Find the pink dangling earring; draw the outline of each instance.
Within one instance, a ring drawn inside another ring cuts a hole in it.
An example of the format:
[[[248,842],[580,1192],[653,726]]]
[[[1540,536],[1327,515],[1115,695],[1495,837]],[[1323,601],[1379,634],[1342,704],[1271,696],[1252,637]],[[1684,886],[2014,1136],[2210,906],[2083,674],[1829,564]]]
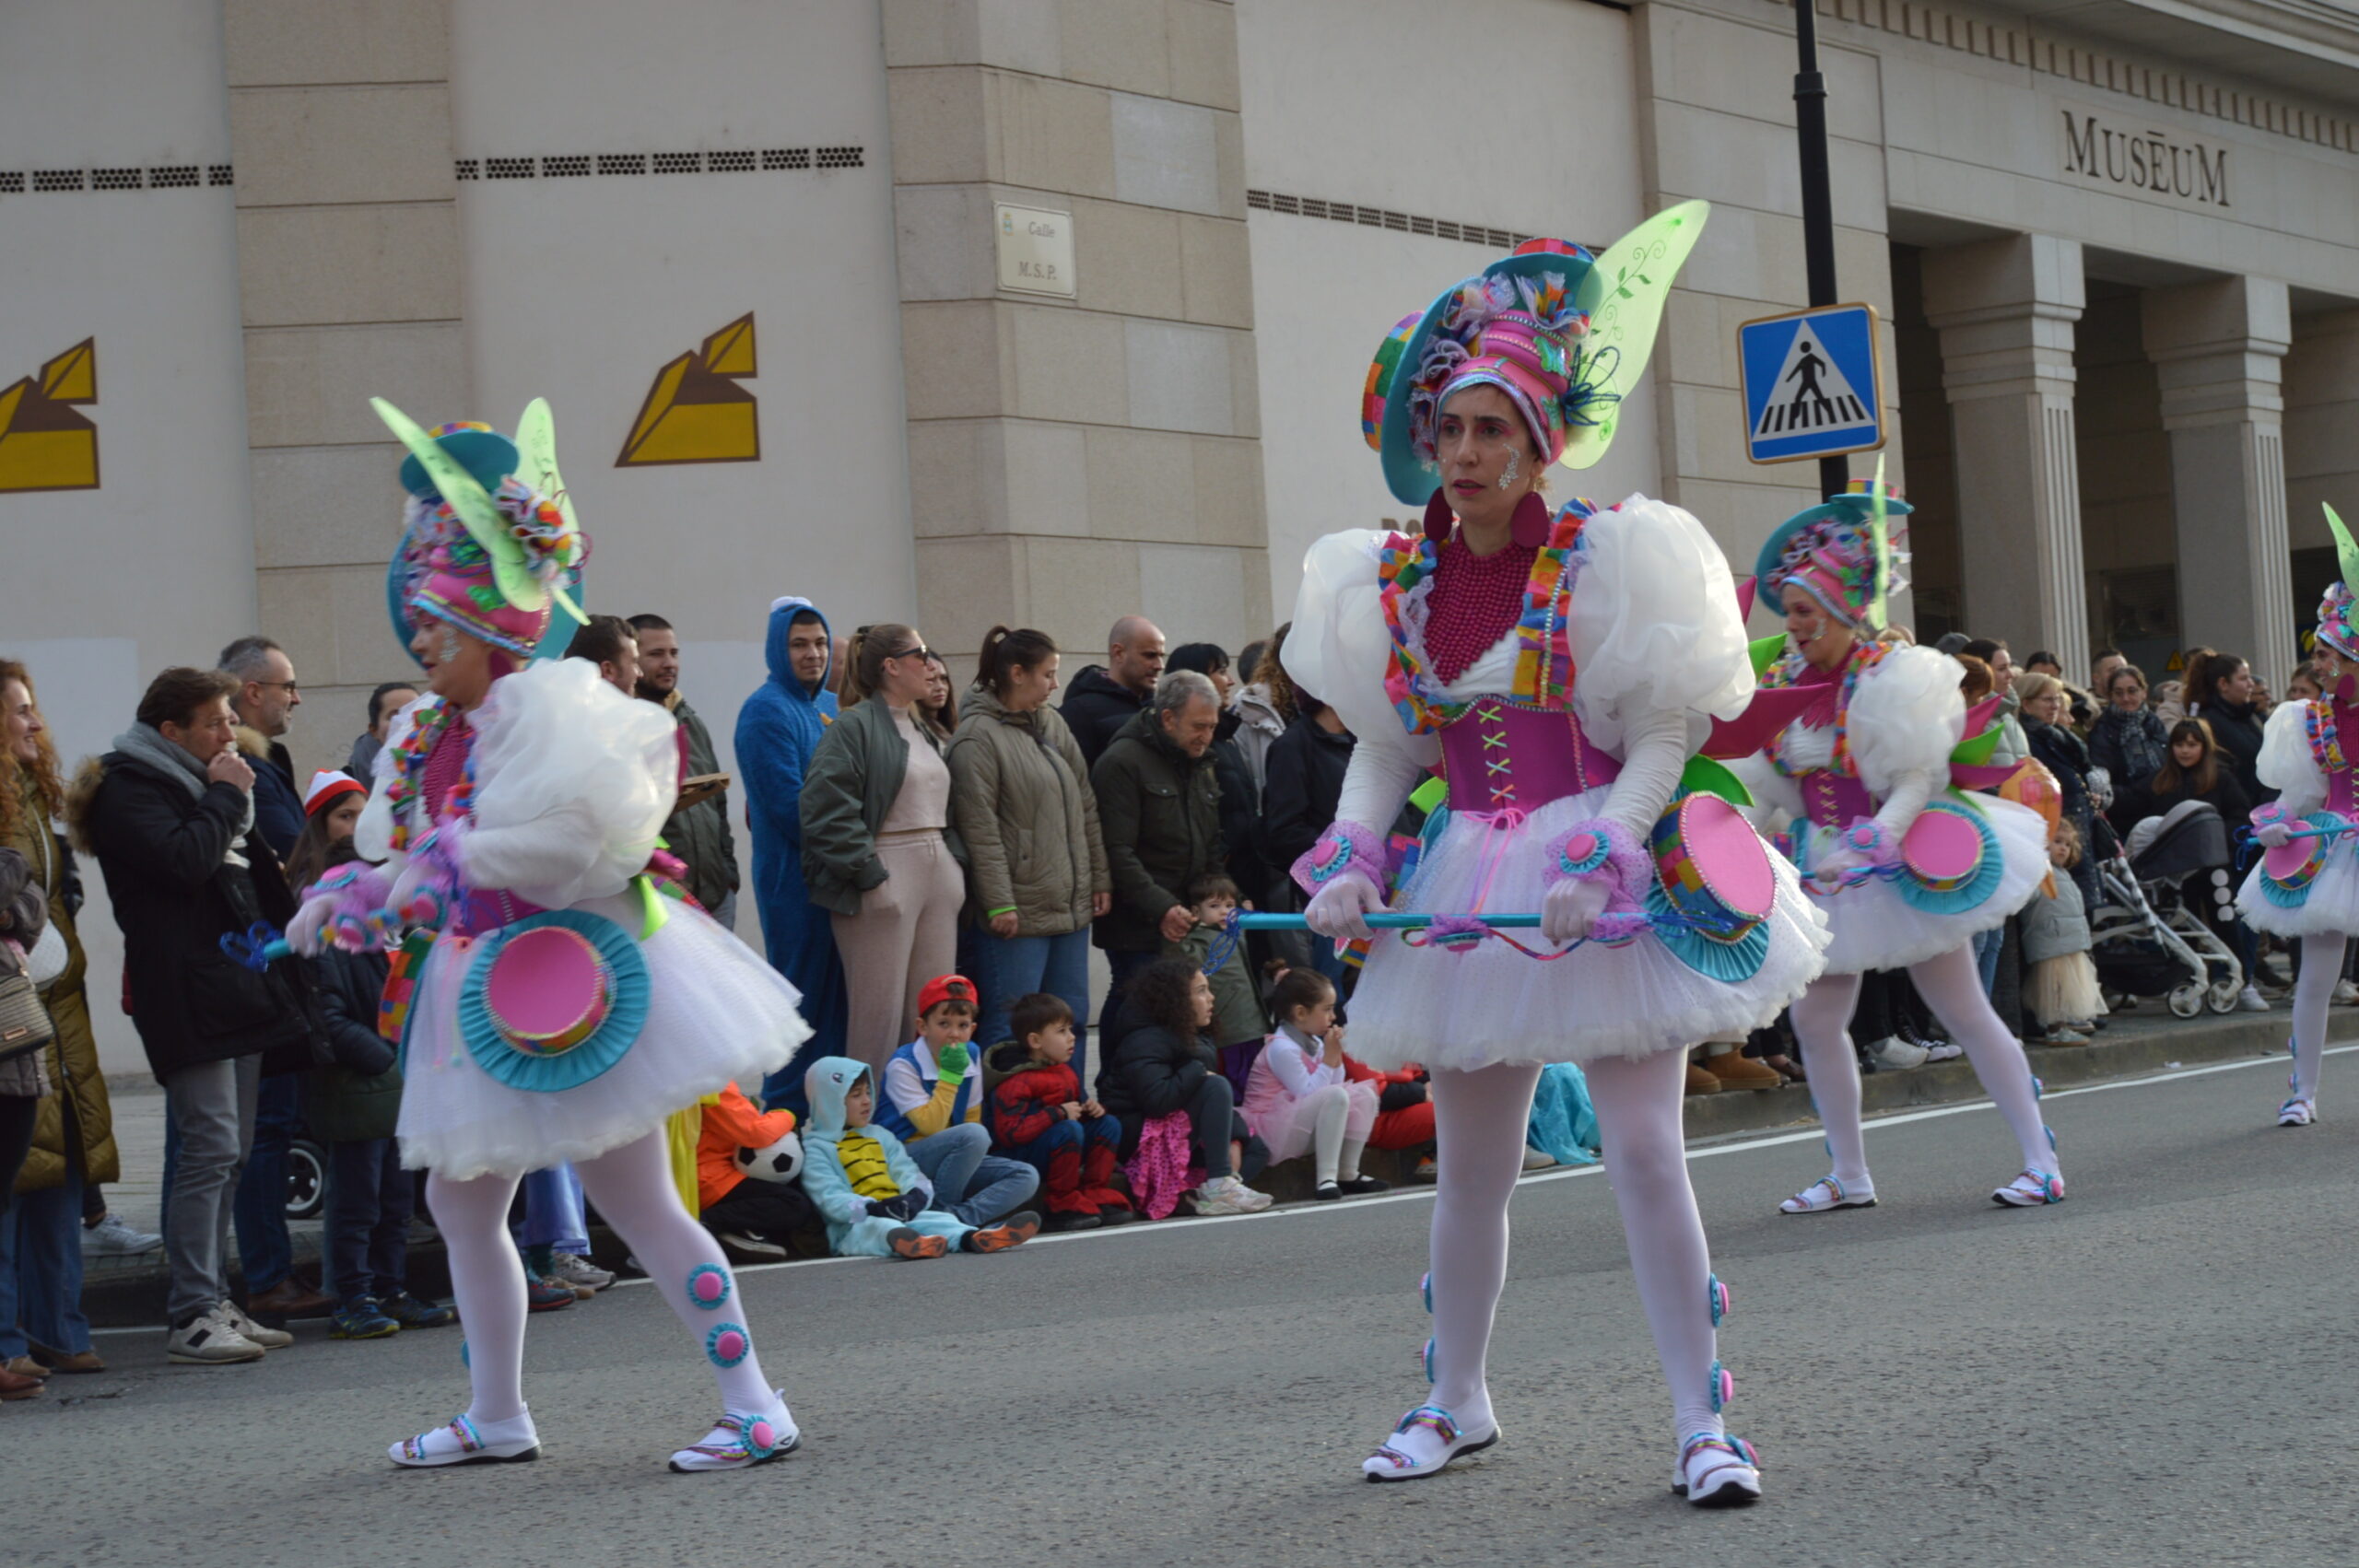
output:
[[[1427,502],[1424,516],[1423,532],[1426,538],[1437,545],[1447,543],[1451,536],[1455,523],[1455,514],[1446,498],[1444,487],[1438,486]]]
[[[1536,489],[1526,493],[1519,502],[1511,519],[1511,540],[1519,546],[1536,549],[1546,544],[1550,533],[1551,513],[1546,500]]]

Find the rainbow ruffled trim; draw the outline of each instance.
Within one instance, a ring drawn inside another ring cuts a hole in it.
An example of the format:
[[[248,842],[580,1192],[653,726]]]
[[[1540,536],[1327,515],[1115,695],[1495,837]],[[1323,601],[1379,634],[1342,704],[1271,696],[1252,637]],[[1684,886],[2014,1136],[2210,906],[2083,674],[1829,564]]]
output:
[[[1519,704],[1557,712],[1568,707],[1577,682],[1567,626],[1569,596],[1578,574],[1575,558],[1580,531],[1597,509],[1576,497],[1555,513],[1546,542],[1536,551],[1517,626],[1518,650],[1511,696]],[[1386,537],[1379,555],[1379,596],[1392,649],[1385,677],[1387,695],[1409,733],[1436,733],[1470,705],[1440,701],[1426,695],[1439,688],[1403,620],[1404,597],[1433,575],[1439,558],[1433,540],[1394,533]]]

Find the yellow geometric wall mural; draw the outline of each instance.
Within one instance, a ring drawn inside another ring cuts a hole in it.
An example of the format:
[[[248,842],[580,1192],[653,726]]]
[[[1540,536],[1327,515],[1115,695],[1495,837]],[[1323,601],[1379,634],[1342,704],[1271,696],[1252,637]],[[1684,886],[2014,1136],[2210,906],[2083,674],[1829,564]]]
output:
[[[757,461],[760,456],[757,409],[754,395],[734,380],[757,376],[755,316],[749,311],[705,339],[698,351],[684,354],[659,369],[616,466]]]
[[[88,338],[44,364],[38,378],[26,378],[0,390],[0,492],[95,488],[100,485],[97,427],[72,404],[95,404],[98,399],[95,338]]]

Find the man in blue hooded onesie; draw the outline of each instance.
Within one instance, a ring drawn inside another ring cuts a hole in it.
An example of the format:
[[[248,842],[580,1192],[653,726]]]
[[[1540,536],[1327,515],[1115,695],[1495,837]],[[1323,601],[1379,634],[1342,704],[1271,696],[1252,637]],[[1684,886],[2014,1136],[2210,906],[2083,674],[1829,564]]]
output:
[[[808,599],[790,595],[775,601],[769,614],[765,649],[769,678],[742,705],[735,731],[735,755],[745,788],[757,902],[769,963],[801,991],[803,1014],[814,1031],[796,1059],[764,1082],[765,1106],[791,1104],[799,1111],[804,1061],[843,1053],[848,1028],[848,993],[827,909],[813,905],[803,875],[799,796],[809,761],[838,708],[838,699],[827,687],[832,666],[832,638],[827,620]]]

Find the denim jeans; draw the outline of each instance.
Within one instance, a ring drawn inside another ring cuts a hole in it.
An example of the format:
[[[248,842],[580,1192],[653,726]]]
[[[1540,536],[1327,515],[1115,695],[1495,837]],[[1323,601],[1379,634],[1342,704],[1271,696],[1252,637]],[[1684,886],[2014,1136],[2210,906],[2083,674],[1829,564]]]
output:
[[[303,1073],[286,1073],[261,1080],[249,1151],[233,1204],[241,1269],[249,1296],[269,1290],[288,1278],[292,1267],[292,1248],[285,1209],[288,1188],[289,1150],[302,1124]]]
[[[1040,1176],[1032,1165],[988,1154],[991,1138],[981,1123],[968,1121],[906,1145],[910,1155],[935,1189],[933,1208],[948,1211],[968,1225],[981,1227],[1016,1210],[1038,1191]]]
[[[1986,997],[1993,991],[2005,936],[2004,926],[1999,926],[1976,933],[1972,939],[1975,960]]]
[[[1071,1065],[1085,1087],[1090,1081],[1086,1065],[1089,930],[1086,928],[1060,935],[1001,938],[987,932],[979,933],[974,977],[980,990],[979,1024],[974,1038],[983,1049],[1012,1037],[1007,1012],[1015,1000],[1038,991],[1058,996],[1073,1010],[1077,1036]]]
[[[81,1307],[83,1268],[80,1230],[84,1181],[77,1130],[68,1111],[66,1135],[75,1151],[66,1161],[64,1185],[13,1196],[0,1223],[0,1361],[26,1355],[29,1340],[73,1354],[91,1350],[90,1325]]]
[[[530,1173],[523,1177],[524,1217],[516,1235],[520,1248],[547,1246],[554,1251],[586,1257],[591,1252],[581,1186],[571,1165],[564,1164]]]
[[[252,1138],[263,1060],[258,1054],[178,1069],[163,1080],[169,1111],[180,1133],[164,1241],[170,1273],[168,1320],[177,1328],[229,1298],[226,1261],[234,1198]],[[283,1235],[283,1176],[278,1210]]]
[[[413,1185],[399,1161],[398,1140],[389,1138],[334,1142],[328,1147],[330,1182],[326,1212],[323,1287],[344,1305],[364,1296],[389,1297],[405,1291],[406,1233],[413,1211]]]

